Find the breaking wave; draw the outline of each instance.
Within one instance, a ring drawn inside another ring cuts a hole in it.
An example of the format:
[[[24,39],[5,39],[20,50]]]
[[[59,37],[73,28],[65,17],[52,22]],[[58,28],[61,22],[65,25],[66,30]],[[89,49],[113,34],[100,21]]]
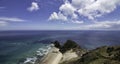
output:
[[[38,60],[36,59],[40,59],[49,52],[50,49],[52,48],[53,44],[48,44],[50,45],[46,45],[41,47],[37,50],[36,51],[36,55],[34,57],[30,57],[26,58],[26,60],[22,63],[19,64],[25,64],[29,63],[32,64],[36,64],[34,63]]]

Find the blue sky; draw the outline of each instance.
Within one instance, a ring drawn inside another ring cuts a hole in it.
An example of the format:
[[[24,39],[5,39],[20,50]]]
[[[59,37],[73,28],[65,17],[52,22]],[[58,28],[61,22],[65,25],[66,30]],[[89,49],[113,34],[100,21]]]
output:
[[[0,30],[120,30],[120,0],[115,0],[111,1],[107,0],[0,0]]]

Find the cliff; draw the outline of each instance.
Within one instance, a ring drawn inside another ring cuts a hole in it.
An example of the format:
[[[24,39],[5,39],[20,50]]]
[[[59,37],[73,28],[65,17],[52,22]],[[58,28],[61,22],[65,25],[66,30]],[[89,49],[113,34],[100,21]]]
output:
[[[55,47],[56,48],[51,49],[53,50],[49,52],[39,64],[120,64],[120,46],[104,46],[91,50],[87,51],[79,46],[77,43],[71,40],[67,40],[62,46],[58,41],[53,42],[53,43]]]
[[[120,46],[105,46],[99,47],[95,49],[91,50],[90,49],[88,53],[85,49],[82,49],[76,42],[69,40],[62,46],[60,46],[61,48],[61,52],[63,53],[63,57],[60,63],[61,64],[120,64]]]

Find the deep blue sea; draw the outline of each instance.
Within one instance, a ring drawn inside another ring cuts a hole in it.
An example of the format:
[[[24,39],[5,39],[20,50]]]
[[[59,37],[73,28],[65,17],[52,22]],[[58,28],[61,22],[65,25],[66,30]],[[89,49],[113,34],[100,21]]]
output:
[[[103,46],[107,46],[120,45],[120,31],[79,31],[75,30],[73,31],[69,30],[67,31],[63,30],[63,31],[58,30],[56,31],[0,31],[0,64],[19,64],[19,62],[21,62],[27,58],[29,59],[37,54],[38,50],[43,49],[48,49],[50,44],[52,43],[50,42],[57,40],[61,42],[61,44],[65,42],[66,40],[70,39],[77,42],[81,47],[88,49],[93,49],[97,47]],[[43,52],[44,53],[43,51],[41,54],[41,56]]]

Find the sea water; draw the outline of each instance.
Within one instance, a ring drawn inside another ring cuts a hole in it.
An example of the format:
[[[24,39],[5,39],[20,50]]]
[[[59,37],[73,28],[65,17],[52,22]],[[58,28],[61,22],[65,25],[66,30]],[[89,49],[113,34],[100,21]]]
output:
[[[97,47],[103,46],[120,45],[120,38],[119,40],[120,36],[120,31],[83,31],[73,30],[75,31],[69,30],[68,31],[62,30],[63,31],[58,30],[56,31],[0,31],[0,64],[18,64],[22,63],[24,64],[28,62],[30,62],[34,64],[34,60],[35,61],[37,60],[37,56],[41,57],[46,54],[49,50],[51,46],[51,42],[55,41],[56,40],[60,41],[62,45],[65,41],[69,39],[75,41],[82,47],[88,49],[93,49]]]

